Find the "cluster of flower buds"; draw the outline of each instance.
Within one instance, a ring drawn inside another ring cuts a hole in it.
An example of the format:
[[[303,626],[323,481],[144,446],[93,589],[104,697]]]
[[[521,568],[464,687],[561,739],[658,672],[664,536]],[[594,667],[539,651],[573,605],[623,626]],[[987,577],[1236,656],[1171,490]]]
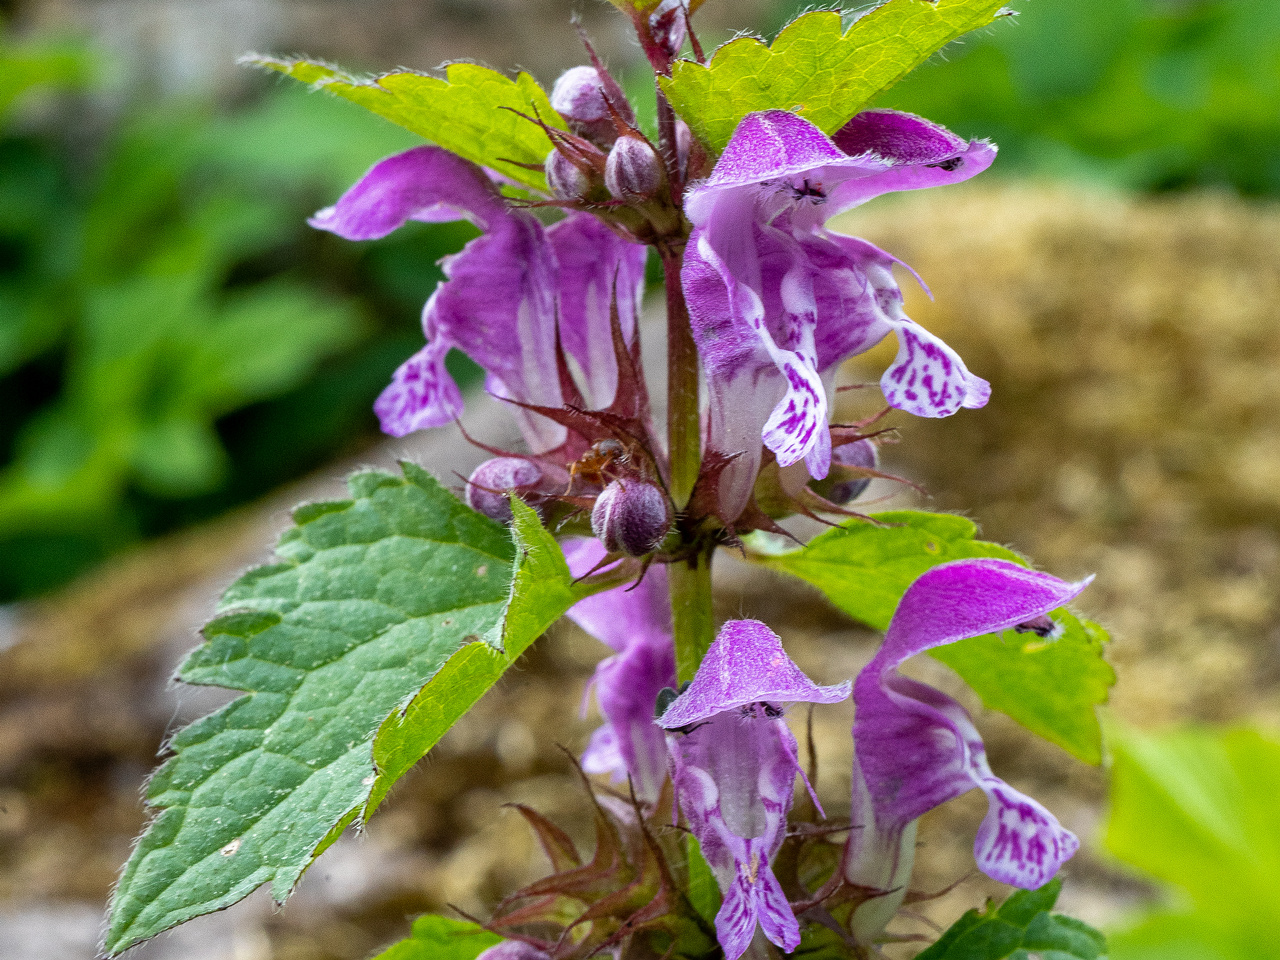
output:
[[[546,159],[544,170],[549,186],[561,204],[578,209],[590,209],[614,223],[629,235],[643,241],[679,228],[680,217],[672,201],[667,169],[657,149],[640,130],[633,111],[616,80],[598,63],[573,67],[560,76],[551,93],[551,103],[569,127],[569,134],[549,127],[545,128],[555,147]],[[686,148],[680,155],[683,170],[687,165],[689,138],[688,129],[683,123]]]

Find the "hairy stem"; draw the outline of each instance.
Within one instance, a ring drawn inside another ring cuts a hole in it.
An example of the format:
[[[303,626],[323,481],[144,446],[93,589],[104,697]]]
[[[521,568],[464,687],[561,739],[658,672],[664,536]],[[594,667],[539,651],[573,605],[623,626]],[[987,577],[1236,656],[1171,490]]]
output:
[[[668,313],[668,436],[671,475],[670,492],[678,511],[685,507],[696,483],[701,465],[698,356],[692,335],[680,278],[683,246],[661,245],[660,251],[664,268]],[[714,637],[711,586],[711,559],[714,547],[696,549],[690,559],[671,563],[668,568],[671,596],[678,677],[682,682],[691,679]]]
[[[664,270],[667,302],[668,344],[668,445],[670,461],[670,491],[676,510],[684,510],[696,482],[701,465],[698,355],[690,327],[688,311],[680,281],[683,246],[665,245],[659,247]]]
[[[678,680],[682,683],[691,680],[713,639],[715,626],[712,605],[711,578],[711,549],[699,553],[690,560],[671,563],[668,568],[673,618]]]

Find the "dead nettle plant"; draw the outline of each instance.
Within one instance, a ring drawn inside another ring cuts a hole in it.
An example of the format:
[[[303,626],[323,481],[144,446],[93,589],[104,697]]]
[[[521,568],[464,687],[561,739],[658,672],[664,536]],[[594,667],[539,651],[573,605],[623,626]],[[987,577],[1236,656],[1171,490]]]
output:
[[[182,921],[229,906],[265,883],[279,902],[345,828],[371,818],[393,785],[557,618],[567,615],[612,649],[591,680],[603,722],[579,760],[596,821],[591,860],[537,811],[522,809],[554,872],[503,901],[489,919],[422,917],[394,956],[542,960],[879,956],[882,944],[914,937],[894,930],[895,917],[926,894],[911,887],[917,820],[928,811],[977,787],[990,802],[973,846],[977,869],[1020,890],[1001,906],[969,911],[920,958],[1103,957],[1101,935],[1053,912],[1060,869],[1079,845],[1049,810],[997,777],[969,714],[948,695],[899,673],[903,661],[928,650],[954,669],[984,701],[1087,763],[1102,759],[1097,710],[1113,680],[1099,630],[1064,607],[1085,587],[1037,571],[957,516],[907,511],[864,515],[857,502],[879,470],[880,412],[854,423],[830,422],[835,370],[891,335],[898,353],[879,381],[887,407],[930,418],[985,405],[991,389],[949,346],[906,316],[893,254],[828,228],[830,218],[888,192],[943,187],[982,174],[997,156],[993,143],[965,140],[926,119],[867,104],[948,42],[1009,13],[998,0],[892,0],[855,18],[825,11],[801,15],[770,44],[741,36],[706,57],[691,22],[700,0],[611,0],[632,23],[657,85],[657,133],[645,133],[619,84],[591,50],[546,93],[533,78],[465,63],[362,80],[315,61],[248,57],[253,63],[351,101],[421,135],[426,143],[382,161],[310,223],[354,242],[382,237],[409,221],[470,220],[482,233],[444,264],[445,277],[423,309],[424,347],[404,362],[374,407],[392,437],[455,422],[466,402],[444,362],[456,348],[487,371],[486,390],[507,402],[525,441],[519,450],[492,449],[456,497],[425,469],[449,476],[450,464],[404,464],[401,476],[362,471],[350,479],[350,499],[299,507],[272,564],[240,577],[179,674],[183,681],[242,690],[245,696],[177,733],[147,792],[157,813],[127,863],[112,902],[105,951],[114,955]],[[725,548],[813,585],[850,616],[885,632],[882,648],[856,678],[829,687],[812,683],[766,624],[746,619],[717,624],[712,611],[712,561]],[[793,703],[828,708],[853,698],[852,818],[829,820],[812,792],[787,716]],[[655,423],[640,359],[638,313],[650,253],[664,270],[668,335],[666,424]],[[803,544],[779,525],[794,514],[824,518],[831,528]]]

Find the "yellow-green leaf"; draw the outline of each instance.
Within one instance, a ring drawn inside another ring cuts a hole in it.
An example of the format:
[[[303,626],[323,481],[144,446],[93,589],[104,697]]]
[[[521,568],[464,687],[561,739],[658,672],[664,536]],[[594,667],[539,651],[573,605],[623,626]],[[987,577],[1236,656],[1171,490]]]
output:
[[[845,30],[839,13],[818,11],[798,17],[769,45],[749,36],[736,39],[719,48],[706,65],[680,60],[660,84],[673,106],[700,139],[718,152],[724,148],[740,120],[751,112],[772,109],[794,110],[828,133],[835,132],[867,104],[948,43],[973,30],[990,24],[1002,11],[1006,0],[890,0],[858,18]]]
[[[313,87],[352,101],[452,152],[538,190],[547,189],[541,167],[553,144],[532,118],[537,116],[548,124],[565,130],[563,119],[551,108],[547,95],[530,75],[520,72],[513,80],[489,68],[467,63],[447,64],[443,78],[413,71],[399,71],[372,78],[358,78],[323,63],[301,59],[279,59],[251,55],[244,62],[282,73]],[[521,164],[534,164],[538,169],[529,169]]]

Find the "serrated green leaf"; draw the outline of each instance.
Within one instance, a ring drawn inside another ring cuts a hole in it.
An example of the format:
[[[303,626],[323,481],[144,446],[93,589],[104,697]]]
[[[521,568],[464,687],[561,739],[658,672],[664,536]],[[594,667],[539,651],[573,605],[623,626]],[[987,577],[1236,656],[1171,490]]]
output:
[[[368,79],[355,77],[323,63],[301,59],[280,59],[252,56],[244,61],[285,75],[358,104],[448,150],[538,190],[547,190],[542,165],[552,146],[550,139],[529,117],[538,117],[551,126],[567,129],[561,117],[552,108],[546,94],[531,76],[522,72],[513,80],[494,70],[470,63],[447,64],[444,78],[411,71],[394,72]],[[534,164],[537,169],[528,169],[520,164]]]
[[[790,23],[770,46],[750,36],[738,38],[720,47],[706,65],[684,60],[674,64],[671,77],[659,80],[673,107],[701,140],[718,152],[724,149],[739,121],[751,112],[772,109],[794,110],[828,133],[834,133],[869,102],[951,41],[970,31],[988,25],[998,16],[1006,0],[890,0],[858,18],[845,30],[838,12],[809,12]]]
[[[379,728],[374,744],[374,757],[378,772],[366,810],[366,817],[382,802],[391,786],[435,745],[443,734],[501,677],[537,637],[579,600],[610,585],[575,583],[559,546],[531,508],[513,496],[513,533],[519,556],[504,616],[482,642],[472,643],[459,650],[405,708],[390,715]]]
[[[471,922],[455,920],[429,914],[415,920],[409,937],[377,955],[373,960],[474,960],[483,950],[502,942],[502,938]]]
[[[1184,909],[1156,910],[1127,931],[1112,935],[1112,957],[1122,960],[1201,960],[1236,960],[1280,956],[1280,899],[1276,894],[1276,879],[1280,874],[1280,829],[1275,802],[1280,793],[1280,738],[1247,729],[1221,731],[1189,730],[1152,736],[1122,729],[1112,739],[1114,750],[1110,804],[1103,840],[1109,851],[1124,862],[1177,889],[1189,902]]]
[[[1046,960],[1103,960],[1107,955],[1107,943],[1102,934],[1078,920],[1049,912],[1056,902],[1061,886],[1061,880],[1055,880],[1037,890],[1017,892],[997,909],[990,904],[983,913],[973,909],[967,912],[929,948],[917,955],[916,960],[1028,960],[1033,956]]]
[[[998,710],[1088,763],[1101,763],[1101,733],[1095,707],[1105,702],[1116,675],[1102,656],[1107,634],[1095,624],[1080,620],[1063,608],[1053,615],[1064,631],[1056,641],[1043,641],[1031,634],[1004,633],[973,638],[932,650],[930,654],[952,668],[978,693],[986,707]],[[1027,561],[1006,547],[975,539],[978,527],[962,516],[908,511],[875,514],[883,526],[853,520],[818,536],[803,548],[781,552],[755,552],[752,561],[803,579],[818,588],[842,611],[878,630],[885,630],[904,591],[920,574],[941,563],[964,558],[993,557],[1027,565]]]
[[[112,954],[192,917],[228,906],[268,881],[277,900],[284,899],[310,862],[362,811],[375,782],[373,739],[381,722],[413,697],[462,645],[495,629],[509,603],[515,550],[506,529],[467,508],[421,469],[405,463],[403,478],[369,470],[349,479],[350,501],[300,509],[276,549],[282,562],[249,572],[226,591],[219,616],[204,629],[205,642],[190,655],[178,674],[183,681],[246,691],[246,695],[180,731],[169,745],[175,754],[152,777],[147,798],[159,810],[126,865],[113,898],[105,947]]]

